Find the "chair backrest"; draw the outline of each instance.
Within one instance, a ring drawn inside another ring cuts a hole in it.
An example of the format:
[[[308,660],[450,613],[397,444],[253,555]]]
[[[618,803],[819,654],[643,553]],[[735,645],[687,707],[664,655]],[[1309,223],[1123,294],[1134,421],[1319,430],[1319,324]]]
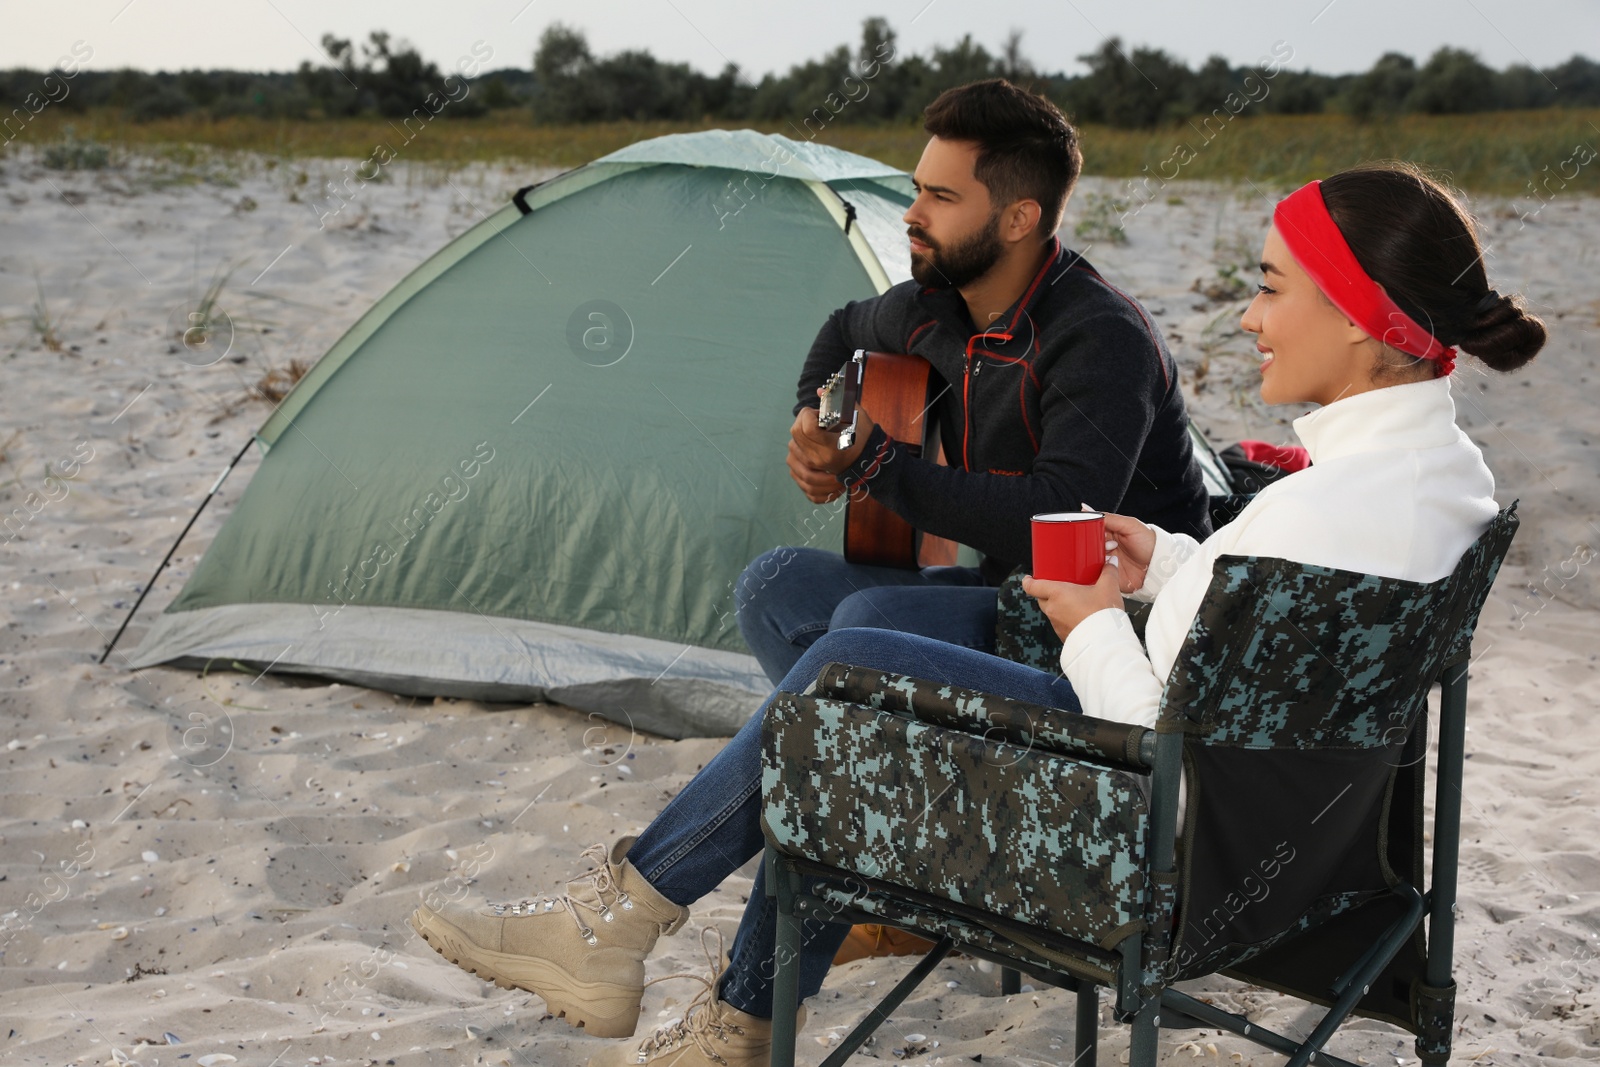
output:
[[[1221,557],[1215,563],[1213,580],[1166,685],[1157,732],[1183,734],[1189,804],[1180,842],[1181,904],[1169,958],[1178,978],[1236,966],[1273,946],[1383,895],[1401,876],[1420,879],[1422,753],[1428,690],[1446,666],[1466,658],[1480,612],[1518,523],[1514,504],[1499,513],[1444,580],[1415,583],[1255,557]],[[1415,847],[1397,854],[1396,840]]]
[[[1340,746],[1379,747],[1402,743],[1430,684],[1445,665],[1467,652],[1480,610],[1518,523],[1514,504],[1501,512],[1463,555],[1450,575],[1433,583],[1417,583],[1262,557],[1222,556],[1215,561],[1212,580],[1166,683],[1158,730],[1180,730],[1201,743],[1262,749]]]

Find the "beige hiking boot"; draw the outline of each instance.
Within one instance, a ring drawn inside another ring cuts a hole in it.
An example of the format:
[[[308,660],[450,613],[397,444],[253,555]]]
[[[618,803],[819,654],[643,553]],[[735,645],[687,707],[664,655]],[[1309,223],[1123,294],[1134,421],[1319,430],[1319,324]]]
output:
[[[712,979],[685,973],[652,980],[651,984],[671,978],[692,978],[706,986],[686,1008],[682,1017],[655,1029],[651,1035],[629,1046],[608,1048],[591,1057],[587,1067],[637,1067],[642,1064],[657,1067],[771,1067],[772,1020],[751,1015],[722,1002],[716,994],[722,974],[714,970]],[[715,969],[717,958],[723,958],[722,971],[727,969],[720,947],[715,957],[705,944],[702,930],[702,946],[706,948],[707,960]],[[805,1025],[806,1009],[801,1005],[797,1010],[796,1033]]]
[[[661,933],[674,934],[688,918],[689,911],[661,896],[624,857],[635,838],[624,837],[608,853],[603,843],[592,846],[582,854],[600,866],[568,883],[566,895],[470,908],[459,904],[422,905],[411,915],[410,924],[436,951],[455,964],[504,988],[522,988],[545,999],[548,1011],[596,1036],[618,1038],[634,1035],[644,983],[644,962]]]

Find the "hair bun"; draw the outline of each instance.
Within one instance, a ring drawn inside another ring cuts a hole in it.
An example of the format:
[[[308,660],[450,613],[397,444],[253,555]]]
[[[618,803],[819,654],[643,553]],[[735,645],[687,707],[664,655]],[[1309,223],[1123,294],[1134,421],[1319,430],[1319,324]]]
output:
[[[1497,371],[1510,371],[1525,365],[1534,358],[1547,339],[1547,330],[1542,320],[1526,311],[1518,297],[1501,295],[1490,289],[1474,309],[1476,314],[1471,326],[1459,343],[1459,347]]]
[[[1390,162],[1363,165],[1323,178],[1320,187],[1327,209],[1363,270],[1408,314],[1442,342],[1476,356],[1488,369],[1511,371],[1528,363],[1546,342],[1546,328],[1538,318],[1527,313],[1520,298],[1498,294],[1489,287],[1484,262],[1486,255],[1471,215],[1451,190],[1412,163]]]

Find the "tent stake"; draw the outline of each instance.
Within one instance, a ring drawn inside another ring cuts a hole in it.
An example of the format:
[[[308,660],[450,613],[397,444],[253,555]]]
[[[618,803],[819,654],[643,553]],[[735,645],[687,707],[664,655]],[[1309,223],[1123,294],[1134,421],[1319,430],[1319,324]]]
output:
[[[225,480],[255,440],[253,433],[214,483],[157,568],[141,592],[116,633],[97,662],[103,664],[129,624],[145,598],[185,537]]]

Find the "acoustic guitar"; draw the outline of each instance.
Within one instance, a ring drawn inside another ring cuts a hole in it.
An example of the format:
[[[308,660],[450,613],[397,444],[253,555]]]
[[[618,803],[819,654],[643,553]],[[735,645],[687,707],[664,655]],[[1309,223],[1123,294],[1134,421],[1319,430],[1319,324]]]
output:
[[[931,455],[936,463],[946,463],[931,406],[937,397],[932,386],[937,379],[927,361],[912,355],[857,350],[849,361],[824,384],[818,416],[819,428],[839,431],[839,449],[847,449],[855,442],[859,411],[865,409],[887,434],[914,456]],[[844,555],[848,562],[908,569],[956,563],[958,543],[916,530],[910,523],[871,496],[869,482],[864,493],[852,493],[845,510]]]

